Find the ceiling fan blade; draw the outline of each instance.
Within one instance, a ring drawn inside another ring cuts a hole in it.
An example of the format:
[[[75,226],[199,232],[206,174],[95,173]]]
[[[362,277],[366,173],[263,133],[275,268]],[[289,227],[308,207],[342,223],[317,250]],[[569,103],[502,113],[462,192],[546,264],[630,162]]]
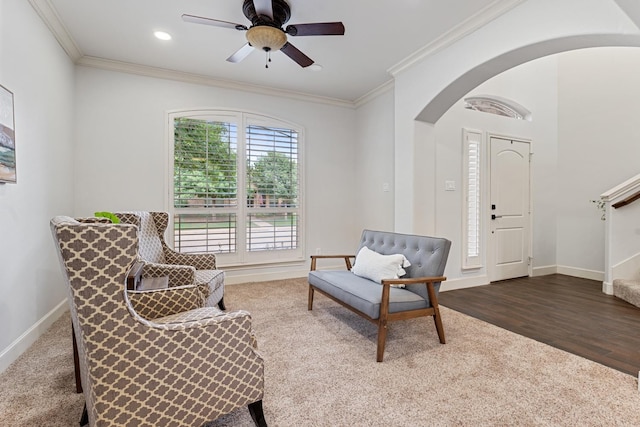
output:
[[[183,14],[182,17],[183,21],[187,22],[207,25],[240,30],[247,30],[248,28],[244,25],[236,23],[208,18],[192,15],[187,14]]]
[[[285,32],[292,36],[301,36],[324,35],[344,35],[345,31],[345,28],[342,22],[329,22],[325,23],[316,23],[296,24],[287,26]]]
[[[260,15],[265,15],[273,19],[273,9],[272,0],[253,0],[254,7],[257,14]]]
[[[225,60],[232,63],[237,63],[245,59],[249,54],[253,52],[254,48],[248,43],[244,45],[229,57]]]
[[[297,63],[303,68],[311,65],[315,62],[307,56],[290,43],[288,41],[280,50]]]

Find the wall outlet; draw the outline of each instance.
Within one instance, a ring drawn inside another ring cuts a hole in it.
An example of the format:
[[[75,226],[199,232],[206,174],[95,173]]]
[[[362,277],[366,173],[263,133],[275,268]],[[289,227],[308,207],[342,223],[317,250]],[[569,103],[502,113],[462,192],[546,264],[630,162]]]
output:
[[[316,248],[316,255],[321,255],[321,248]]]

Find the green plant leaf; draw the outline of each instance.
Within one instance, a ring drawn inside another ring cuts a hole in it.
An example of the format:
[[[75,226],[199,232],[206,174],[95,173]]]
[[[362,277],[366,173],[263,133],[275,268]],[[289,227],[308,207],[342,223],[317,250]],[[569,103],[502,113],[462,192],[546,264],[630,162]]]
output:
[[[116,224],[120,223],[120,219],[115,215],[113,213],[104,211],[105,212],[95,212],[94,215],[96,217],[101,217],[109,219],[112,223]]]

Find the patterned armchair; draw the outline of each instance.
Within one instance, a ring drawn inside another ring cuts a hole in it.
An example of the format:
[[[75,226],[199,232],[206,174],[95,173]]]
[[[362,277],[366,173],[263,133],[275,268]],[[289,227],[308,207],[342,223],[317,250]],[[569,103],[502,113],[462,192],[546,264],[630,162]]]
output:
[[[166,244],[164,237],[168,224],[168,212],[156,212],[137,211],[114,213],[122,223],[133,224],[139,228],[139,258],[144,264],[141,279],[150,278],[167,277],[169,287],[191,284],[197,285],[204,295],[206,300],[206,305],[212,306],[216,304],[225,311],[224,299],[224,271],[216,269],[216,258],[214,254],[186,254],[175,251]]]
[[[264,359],[256,352],[250,314],[244,311],[222,312],[216,307],[206,306],[201,292],[193,285],[146,291],[125,290],[125,282],[129,270],[136,260],[138,251],[137,228],[126,224],[82,223],[68,217],[56,217],[51,220],[51,228],[64,275],[69,285],[69,301],[79,356],[82,381],[86,405],[81,424],[88,422],[90,426],[144,426],[163,425],[199,426],[246,404],[256,425],[266,426],[262,409]]]

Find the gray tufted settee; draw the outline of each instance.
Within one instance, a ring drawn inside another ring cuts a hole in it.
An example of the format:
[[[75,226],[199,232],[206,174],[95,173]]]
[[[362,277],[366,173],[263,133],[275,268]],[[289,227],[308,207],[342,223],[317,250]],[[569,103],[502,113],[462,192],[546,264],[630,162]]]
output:
[[[364,230],[357,251],[358,256],[350,255],[311,255],[311,270],[308,277],[309,285],[308,310],[312,310],[314,294],[316,291],[330,298],[370,321],[378,325],[377,361],[382,363],[386,338],[388,322],[424,316],[433,316],[440,343],[445,344],[445,336],[439,310],[437,298],[441,282],[447,279],[443,276],[451,244],[448,239],[378,231]],[[357,268],[363,246],[374,252],[374,256],[383,255],[387,256],[379,259],[387,259],[394,255],[404,255],[409,266],[403,269],[407,273],[399,277],[382,277],[379,282],[352,272],[351,258],[356,258],[355,266]],[[341,258],[345,260],[346,270],[317,270],[317,260],[330,258]]]

